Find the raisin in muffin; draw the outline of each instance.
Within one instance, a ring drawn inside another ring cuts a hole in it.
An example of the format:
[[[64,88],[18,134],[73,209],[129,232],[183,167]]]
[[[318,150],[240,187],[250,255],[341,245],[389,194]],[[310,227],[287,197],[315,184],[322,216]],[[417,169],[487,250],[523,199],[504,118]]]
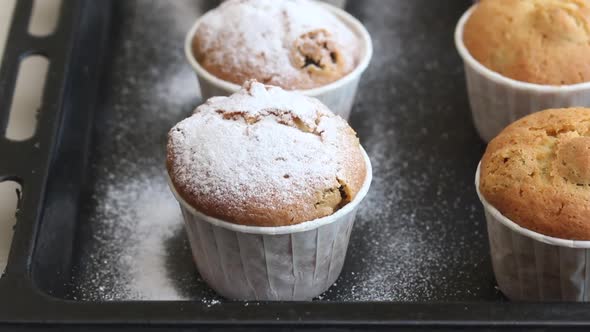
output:
[[[491,141],[482,160],[480,175],[480,191],[489,203],[514,222],[525,228],[543,234],[559,238],[575,240],[590,240],[590,108],[572,108],[570,109],[552,109],[532,114],[512,124]]]
[[[192,47],[195,58],[204,69],[220,79],[241,85],[247,79],[255,79],[262,83],[275,85],[287,89],[308,89],[323,86],[339,79],[351,72],[358,64],[360,56],[360,38],[345,24],[324,6],[310,0],[230,0],[202,16],[194,37]]]
[[[335,115],[316,99],[252,81],[247,81],[241,90],[229,97],[215,97],[198,107],[192,116],[178,123],[169,133],[167,161],[167,168],[174,188],[186,203],[202,213],[232,223],[255,226],[282,226],[296,224],[330,215],[354,199],[365,181],[367,172],[365,160],[356,134],[343,119]]]
[[[524,82],[546,85],[569,85],[590,81],[590,0],[482,0],[477,6],[469,18],[464,28],[463,40],[466,47],[476,60],[489,69],[509,78]]]

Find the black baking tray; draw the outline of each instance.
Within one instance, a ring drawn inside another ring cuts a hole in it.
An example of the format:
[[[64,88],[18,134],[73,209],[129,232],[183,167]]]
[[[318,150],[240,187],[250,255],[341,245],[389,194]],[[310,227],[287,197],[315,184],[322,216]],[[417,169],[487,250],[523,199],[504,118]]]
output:
[[[233,302],[217,298],[197,276],[183,231],[175,232],[166,246],[166,265],[177,278],[173,280],[187,298],[183,300],[137,299],[114,289],[133,280],[118,280],[111,257],[101,246],[112,246],[101,217],[115,220],[113,229],[133,232],[134,224],[123,226],[117,215],[108,217],[100,207],[107,196],[105,186],[128,181],[152,168],[155,183],[163,173],[164,144],[167,130],[201,102],[198,95],[184,92],[192,74],[182,55],[183,33],[188,30],[181,20],[192,21],[199,14],[215,5],[216,1],[63,0],[58,28],[50,37],[33,37],[26,33],[33,0],[18,0],[0,74],[0,129],[5,129],[19,61],[28,54],[43,54],[51,60],[35,137],[25,142],[14,142],[0,136],[0,180],[16,180],[23,188],[7,270],[0,280],[0,327],[7,329],[61,326],[77,327],[126,327],[227,329],[232,328],[330,328],[353,331],[364,327],[467,328],[581,327],[590,325],[590,305],[578,303],[509,303],[495,287],[488,251],[484,219],[473,185],[475,167],[485,148],[471,124],[461,62],[453,47],[453,27],[472,1],[390,0],[348,1],[347,10],[365,23],[373,38],[376,56],[362,79],[351,121],[373,162],[375,178],[371,192],[359,213],[342,276],[329,292],[310,302],[254,303]],[[170,14],[170,6],[183,7]]]

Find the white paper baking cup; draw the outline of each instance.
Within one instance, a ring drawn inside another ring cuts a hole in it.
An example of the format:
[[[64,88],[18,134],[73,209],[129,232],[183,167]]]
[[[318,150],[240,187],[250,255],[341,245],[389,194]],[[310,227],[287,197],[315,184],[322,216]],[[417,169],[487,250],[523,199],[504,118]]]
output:
[[[333,6],[340,8],[340,9],[344,9],[346,6],[346,0],[317,0],[323,2],[328,3]]]
[[[316,0],[316,1],[328,3],[332,5],[341,9],[344,9],[346,5],[347,0]],[[219,2],[223,2],[228,0],[223,0]]]
[[[229,299],[266,301],[303,300],[310,300],[326,291],[337,279],[342,269],[346,254],[350,235],[359,204],[367,194],[372,180],[372,170],[370,161],[364,150],[362,150],[367,167],[367,173],[364,184],[353,201],[349,203],[332,215],[295,225],[278,227],[262,227],[238,225],[208,216],[197,211],[182,199],[170,181],[170,188],[178,201],[184,217],[186,228],[194,259],[201,277],[219,294]]]
[[[476,173],[475,183],[478,195],[484,207],[487,225],[493,269],[500,290],[511,300],[526,301],[590,301],[590,241],[581,241],[556,238],[548,236],[526,229],[511,221],[490,204],[486,200],[479,190],[480,164]]]
[[[372,57],[373,52],[372,41],[368,32],[362,24],[356,18],[344,11],[329,4],[322,3],[321,5],[325,7],[339,18],[358,36],[361,41],[361,58],[359,63],[352,72],[332,83],[316,88],[311,89],[299,90],[303,94],[308,96],[317,98],[328,107],[331,111],[345,119],[348,120],[354,101],[361,76],[368,66]],[[202,19],[198,19],[188,33],[185,40],[185,55],[188,61],[191,65],[196,73],[201,91],[202,100],[206,100],[215,96],[228,96],[240,90],[241,86],[218,78],[207,71],[201,66],[195,58],[192,49],[192,41]]]
[[[533,84],[519,81],[505,77],[487,68],[474,59],[463,43],[463,32],[464,26],[477,4],[471,7],[460,19],[455,31],[455,42],[457,50],[464,62],[468,93],[475,126],[480,136],[487,143],[509,124],[522,117],[535,112],[552,108],[562,108],[578,106],[583,107],[590,106],[590,82],[562,86]]]

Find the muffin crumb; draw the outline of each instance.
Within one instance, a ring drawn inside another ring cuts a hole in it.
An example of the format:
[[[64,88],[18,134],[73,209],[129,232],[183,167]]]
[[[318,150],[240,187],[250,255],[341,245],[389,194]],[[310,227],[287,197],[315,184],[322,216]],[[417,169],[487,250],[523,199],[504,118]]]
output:
[[[556,164],[559,174],[567,181],[582,186],[590,185],[590,137],[582,136],[572,138],[558,145],[557,150]]]
[[[339,48],[334,43],[330,33],[324,29],[313,30],[298,37],[295,41],[293,58],[296,66],[304,70],[310,75],[337,75],[344,70],[343,66],[345,65],[341,59]]]

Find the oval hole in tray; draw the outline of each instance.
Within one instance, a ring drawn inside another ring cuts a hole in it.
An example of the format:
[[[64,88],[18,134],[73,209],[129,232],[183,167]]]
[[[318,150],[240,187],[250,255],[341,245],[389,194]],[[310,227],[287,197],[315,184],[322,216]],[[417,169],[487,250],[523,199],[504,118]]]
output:
[[[16,214],[18,206],[18,201],[19,193],[21,190],[21,185],[14,181],[4,181],[0,183],[0,275],[4,273],[6,266],[8,256],[13,235],[13,229],[16,222]]]
[[[62,2],[62,0],[34,0],[31,18],[29,25],[28,30],[31,35],[40,37],[52,34],[55,30],[57,25],[59,12]]]
[[[2,8],[0,11],[0,65],[2,62],[6,40],[8,35],[12,20],[12,16],[15,4],[16,4],[16,0],[2,0]]]
[[[31,55],[24,58],[20,64],[14,93],[11,105],[8,123],[5,134],[6,138],[15,141],[23,141],[29,139],[34,135],[36,128],[38,113],[40,111],[46,78],[49,65],[49,61],[45,56],[39,55]]]

